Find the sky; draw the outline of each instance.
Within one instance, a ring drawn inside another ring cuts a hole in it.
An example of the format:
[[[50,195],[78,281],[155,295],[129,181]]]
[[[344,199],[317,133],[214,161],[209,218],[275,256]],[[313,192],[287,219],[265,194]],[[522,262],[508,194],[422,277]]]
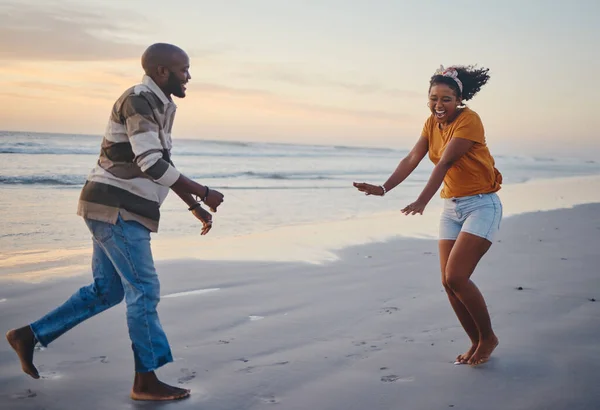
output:
[[[490,149],[503,153],[561,154],[589,156],[600,151],[594,118],[600,113],[595,82],[600,76],[600,2],[583,0],[567,2],[528,1],[340,0],[181,0],[168,2],[155,0],[90,0],[82,1],[0,0],[0,130],[103,134],[113,103],[126,88],[141,81],[140,56],[149,44],[168,41],[185,49],[191,58],[191,79],[185,99],[177,100],[178,109],[173,132],[174,138],[356,145],[410,148],[417,140],[428,114],[427,103],[428,80],[439,65],[476,65],[490,68],[491,80],[468,105],[482,116]]]

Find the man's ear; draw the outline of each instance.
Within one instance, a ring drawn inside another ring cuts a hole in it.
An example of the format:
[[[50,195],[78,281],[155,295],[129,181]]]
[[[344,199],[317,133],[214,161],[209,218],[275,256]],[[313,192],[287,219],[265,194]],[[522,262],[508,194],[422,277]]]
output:
[[[157,73],[159,77],[164,78],[168,78],[169,76],[169,70],[167,67],[159,65],[157,68]]]

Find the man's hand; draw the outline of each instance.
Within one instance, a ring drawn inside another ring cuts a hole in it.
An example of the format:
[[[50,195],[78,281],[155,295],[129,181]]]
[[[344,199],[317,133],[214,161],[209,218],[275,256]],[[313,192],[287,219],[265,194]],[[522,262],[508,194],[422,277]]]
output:
[[[413,215],[417,214],[417,213],[422,215],[424,210],[428,203],[417,200],[404,208],[400,211],[406,215]]]
[[[218,191],[211,189],[207,187],[209,190],[207,197],[202,201],[210,208],[212,212],[217,212],[217,207],[222,203],[224,199],[224,195]]]
[[[192,212],[195,217],[202,222],[203,226],[201,233],[201,235],[205,235],[211,230],[212,226],[212,215],[206,210],[199,206],[192,211]]]
[[[216,212],[217,208],[223,201],[223,194],[206,186],[201,185],[186,177],[185,175],[181,174],[179,178],[170,188],[189,206],[192,206],[201,200],[209,207],[212,212]]]

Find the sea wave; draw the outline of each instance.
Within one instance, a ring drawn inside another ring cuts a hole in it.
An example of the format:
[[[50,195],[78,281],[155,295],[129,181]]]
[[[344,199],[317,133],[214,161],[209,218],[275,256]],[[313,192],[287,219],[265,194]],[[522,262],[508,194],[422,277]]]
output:
[[[179,146],[173,149],[172,154],[174,158],[181,157],[220,157],[243,158],[313,158],[346,157],[361,156],[365,154],[365,150],[329,151],[306,151],[302,152],[294,151],[276,151],[266,150],[262,152],[258,151],[242,150],[235,151],[217,150],[214,148],[204,150],[198,147],[191,148],[183,146]],[[4,146],[0,148],[0,154],[41,155],[55,155],[59,156],[68,155],[99,155],[100,150],[99,147],[90,148],[86,147],[81,147],[77,148],[71,147],[65,148],[59,147],[31,145],[25,145],[19,146],[12,144],[12,146]],[[372,150],[367,154],[371,157],[382,155],[387,156],[388,152],[383,150],[382,151]]]
[[[0,185],[36,185],[59,186],[78,186],[84,184],[86,177],[78,175],[28,175],[26,176],[0,176]]]
[[[338,171],[324,171],[318,173],[312,172],[295,171],[285,172],[259,172],[251,171],[224,173],[214,173],[190,174],[189,177],[196,180],[248,180],[293,181],[297,182],[302,181],[318,181],[347,180],[353,176],[379,175],[379,172],[369,171],[362,172],[356,171],[349,173],[345,173]],[[53,175],[26,175],[4,176],[0,175],[0,185],[34,185],[57,186],[82,186],[86,180],[86,175],[67,174]]]
[[[346,146],[342,145],[321,145],[231,141],[182,139],[174,139],[173,156],[224,157],[301,157],[352,157],[365,155],[374,156],[400,155],[403,151],[390,148]],[[101,136],[38,134],[25,134],[0,132],[0,154],[53,155],[99,155]]]
[[[13,146],[5,146],[0,149],[0,154],[16,154],[39,155],[99,155],[99,148],[93,149],[83,147],[81,148],[69,148],[47,147],[36,144],[25,144],[21,145],[15,144],[10,144]]]

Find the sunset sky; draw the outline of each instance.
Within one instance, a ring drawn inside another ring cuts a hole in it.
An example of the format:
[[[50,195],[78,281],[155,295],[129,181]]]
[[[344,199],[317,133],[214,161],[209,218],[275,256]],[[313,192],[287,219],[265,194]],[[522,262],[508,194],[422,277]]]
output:
[[[519,1],[284,0],[160,1],[156,0],[0,1],[0,130],[102,134],[113,102],[128,87],[141,80],[140,55],[152,42],[171,42],[185,49],[191,57],[191,78],[187,98],[179,101],[173,137],[380,146],[409,148],[418,137],[428,113],[426,96],[429,77],[440,64],[477,64],[490,68],[491,80],[469,105],[482,116],[490,146],[500,152],[587,154],[600,151],[596,122],[599,108],[596,82],[600,77],[600,1],[561,2]]]

